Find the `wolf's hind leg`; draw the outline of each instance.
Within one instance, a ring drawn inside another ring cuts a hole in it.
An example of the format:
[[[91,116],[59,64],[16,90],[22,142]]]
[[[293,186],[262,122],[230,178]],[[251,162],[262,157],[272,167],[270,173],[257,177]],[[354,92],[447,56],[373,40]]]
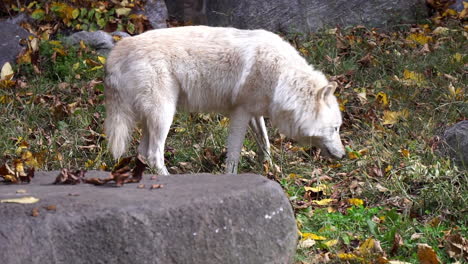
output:
[[[226,169],[225,174],[237,174],[239,160],[241,151],[247,128],[251,115],[247,113],[241,109],[237,109],[231,113],[230,120],[229,137],[228,135],[227,150]]]
[[[263,161],[267,161],[270,166],[272,165],[270,148],[270,144],[264,120],[265,119],[261,116],[257,117],[253,117],[250,121],[249,125],[254,136],[254,138],[256,142],[260,152],[260,159]]]
[[[138,147],[138,153],[142,156],[146,158],[147,158],[148,154],[149,138],[149,133],[146,120],[145,119],[142,123],[142,137],[140,141],[140,143]]]

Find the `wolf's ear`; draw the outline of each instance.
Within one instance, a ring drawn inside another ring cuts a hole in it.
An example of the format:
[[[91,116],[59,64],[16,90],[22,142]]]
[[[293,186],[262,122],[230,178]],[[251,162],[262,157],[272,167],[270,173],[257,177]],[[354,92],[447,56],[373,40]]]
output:
[[[329,96],[333,95],[337,87],[338,86],[336,82],[332,81],[334,82],[331,82],[327,85],[321,89],[320,89],[318,93],[318,97],[319,99],[323,99]]]

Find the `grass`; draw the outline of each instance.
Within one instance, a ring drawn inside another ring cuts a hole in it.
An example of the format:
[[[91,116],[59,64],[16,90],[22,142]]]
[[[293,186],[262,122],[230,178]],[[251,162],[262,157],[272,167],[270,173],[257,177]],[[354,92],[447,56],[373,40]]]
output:
[[[443,34],[432,33],[436,25],[427,23],[422,25],[406,26],[390,31],[384,31],[359,27],[330,31],[304,36],[288,36],[292,42],[315,67],[323,71],[340,85],[337,91],[344,117],[342,136],[348,150],[348,158],[341,161],[322,159],[314,149],[300,148],[293,140],[283,137],[273,128],[269,127],[275,167],[269,168],[257,161],[255,141],[250,134],[245,141],[240,171],[264,174],[280,183],[291,200],[302,236],[297,255],[297,263],[327,263],[361,263],[376,261],[385,255],[389,259],[417,263],[417,243],[426,243],[433,248],[443,263],[455,262],[441,246],[446,242],[448,234],[460,234],[466,238],[467,173],[445,157],[438,156],[436,150],[437,136],[444,128],[468,117],[466,65],[468,61],[466,32],[456,23],[446,26],[449,30]],[[27,151],[33,154],[36,166],[42,171],[64,168],[110,169],[114,163],[106,149],[106,142],[102,127],[105,110],[103,106],[103,80],[102,57],[89,47],[75,47],[65,52],[62,44],[44,40],[41,44],[33,63],[24,63],[15,69],[16,86],[0,88],[0,151],[3,163],[11,163]],[[178,113],[171,128],[166,147],[166,162],[172,173],[223,172],[228,119],[220,115]],[[383,252],[363,253],[369,238],[379,242]],[[136,130],[129,155],[134,154],[141,132]],[[313,245],[304,244],[308,234],[315,234],[324,238],[315,240]],[[392,251],[397,236],[402,237],[402,244]],[[348,198],[357,198],[363,205],[354,205]],[[312,191],[305,188],[322,186],[322,190]]]

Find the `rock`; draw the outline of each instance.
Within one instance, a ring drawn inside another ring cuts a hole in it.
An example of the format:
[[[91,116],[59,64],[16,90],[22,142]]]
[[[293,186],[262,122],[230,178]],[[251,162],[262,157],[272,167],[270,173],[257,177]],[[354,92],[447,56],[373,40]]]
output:
[[[442,143],[439,149],[443,155],[447,155],[454,160],[461,166],[468,168],[468,119],[457,123],[444,131],[442,137]]]
[[[122,38],[126,37],[130,37],[131,35],[126,32],[120,31],[114,31],[116,32],[112,32],[111,35],[114,36],[118,36]]]
[[[0,199],[27,196],[39,198],[39,202],[32,204],[22,204],[0,203],[0,257],[2,264],[33,263],[205,263],[291,263],[295,254],[297,235],[296,224],[290,203],[279,185],[261,176],[249,174],[233,175],[213,175],[207,174],[158,176],[157,180],[150,180],[151,175],[146,175],[140,184],[127,184],[120,188],[109,186],[95,186],[87,184],[71,185],[51,185],[59,172],[38,172],[30,185],[0,185]],[[107,176],[105,172],[90,171],[86,177]],[[162,184],[164,188],[150,189],[153,184]],[[17,194],[18,189],[26,190]]]
[[[23,22],[29,22],[33,21],[33,19],[29,17],[26,13],[19,13],[19,14],[13,17],[7,19],[6,21],[9,23],[19,25]]]
[[[203,16],[210,26],[230,26],[247,29],[261,28],[273,31],[296,32],[312,32],[327,27],[358,25],[359,24],[374,27],[381,27],[398,24],[404,22],[413,22],[422,17],[427,17],[428,11],[424,0],[397,0],[393,1],[383,0],[370,1],[366,0],[332,0],[328,1],[316,0],[301,1],[279,0],[260,0],[256,1],[246,0],[233,1],[229,0],[174,0],[167,4],[170,14],[186,21],[193,21],[196,25],[198,21],[203,21]]]
[[[465,1],[463,0],[454,0],[454,3],[449,7],[452,9],[456,10],[457,12],[461,12],[464,8],[463,2]]]
[[[165,1],[163,0],[147,0],[145,5],[145,9],[144,13],[148,19],[148,20],[153,28],[156,29],[162,28],[166,28],[167,26],[166,22],[168,18],[168,13]]]
[[[6,62],[10,62],[12,64],[16,62],[16,57],[21,53],[24,48],[20,43],[20,39],[27,39],[31,34],[27,31],[18,25],[4,21],[0,21],[0,30],[1,34],[0,45],[0,69]]]
[[[75,45],[79,44],[81,40],[86,44],[96,49],[99,53],[103,54],[107,54],[111,50],[114,45],[114,41],[112,37],[109,33],[99,30],[94,32],[83,31],[77,32],[67,37],[64,41],[69,45]]]

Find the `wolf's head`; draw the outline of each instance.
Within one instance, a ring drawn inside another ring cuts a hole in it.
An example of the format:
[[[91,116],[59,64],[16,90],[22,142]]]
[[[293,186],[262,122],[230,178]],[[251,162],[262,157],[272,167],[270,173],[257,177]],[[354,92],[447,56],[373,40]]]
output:
[[[297,140],[302,144],[312,145],[320,148],[323,153],[328,156],[332,156],[336,158],[342,158],[345,154],[345,150],[340,138],[340,127],[342,123],[342,119],[337,100],[334,93],[337,86],[336,82],[330,82],[329,84],[319,89],[313,98],[312,97],[313,102],[310,102],[312,105],[302,119]]]

